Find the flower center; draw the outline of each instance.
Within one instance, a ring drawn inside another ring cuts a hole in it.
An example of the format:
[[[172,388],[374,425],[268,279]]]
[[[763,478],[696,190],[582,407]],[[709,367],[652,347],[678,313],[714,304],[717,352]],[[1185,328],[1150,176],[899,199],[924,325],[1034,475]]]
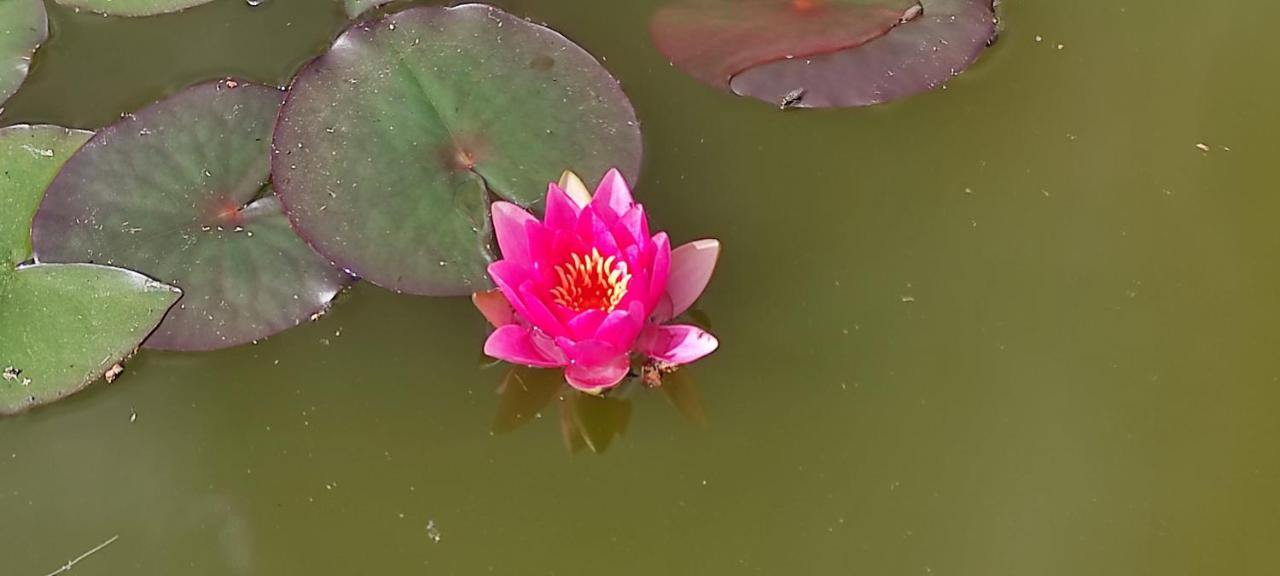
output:
[[[578,313],[592,308],[609,312],[613,310],[627,293],[627,287],[631,278],[626,262],[617,260],[615,256],[603,257],[594,247],[590,255],[573,253],[570,260],[554,267],[560,283],[549,292],[555,302]]]

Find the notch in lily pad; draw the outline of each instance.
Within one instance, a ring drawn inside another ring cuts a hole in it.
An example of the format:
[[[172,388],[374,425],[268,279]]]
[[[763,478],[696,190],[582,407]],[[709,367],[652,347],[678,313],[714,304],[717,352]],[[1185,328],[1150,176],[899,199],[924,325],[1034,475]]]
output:
[[[38,260],[50,262],[92,262],[135,269],[181,288],[186,294],[145,345],[153,348],[188,351],[214,350],[252,342],[286,330],[323,312],[352,279],[313,251],[293,232],[268,182],[271,131],[284,94],[280,90],[241,81],[226,80],[195,85],[97,132],[66,164],[50,186],[33,223],[33,245]]]
[[[997,36],[996,0],[679,0],[657,11],[650,30],[658,48],[674,65],[707,85],[739,95],[756,98],[783,108],[816,108],[865,106],[892,101],[937,88],[972,65]]]
[[[180,291],[132,271],[92,264],[51,264],[30,262],[30,223],[45,190],[67,158],[91,137],[91,133],[50,126],[16,126],[0,129],[0,249],[0,371],[0,414],[12,414],[66,397],[96,381],[123,362],[155,328],[181,295]]]
[[[421,295],[465,295],[490,286],[485,270],[493,255],[489,203],[498,197],[530,208],[541,202],[546,186],[568,168],[597,175],[616,165],[632,179],[640,169],[642,142],[634,110],[617,82],[591,55],[559,33],[487,5],[469,4],[453,7],[421,6],[356,24],[339,37],[328,52],[307,66],[294,81],[274,135],[273,179],[293,225],[316,250],[363,279],[392,290]]]

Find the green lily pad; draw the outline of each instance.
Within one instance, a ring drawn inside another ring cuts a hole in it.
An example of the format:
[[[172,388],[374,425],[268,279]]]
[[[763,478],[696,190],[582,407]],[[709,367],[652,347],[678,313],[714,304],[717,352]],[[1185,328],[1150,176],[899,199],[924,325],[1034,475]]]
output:
[[[100,14],[112,16],[135,17],[148,16],[180,11],[210,2],[211,0],[53,0],[58,4],[74,8],[86,10]]]
[[[354,18],[359,16],[367,11],[382,5],[392,2],[394,0],[343,0],[344,8],[349,17]]]
[[[47,14],[42,0],[0,0],[0,106],[14,94],[27,75],[31,59],[35,51],[48,37]]]
[[[451,8],[419,7],[355,25],[335,41],[331,50],[304,69],[294,82],[275,133],[273,179],[294,227],[320,252],[358,276],[389,289],[424,295],[462,295],[488,285],[485,268],[492,257],[488,203],[493,195],[530,207],[543,199],[547,185],[568,168],[583,174],[601,174],[616,165],[633,181],[639,170],[642,146],[634,110],[615,79],[588,53],[556,32],[488,6],[471,4]]]
[[[173,350],[212,350],[259,340],[301,323],[325,309],[350,279],[310,249],[291,229],[278,200],[267,186],[271,129],[283,94],[272,88],[228,80],[194,86],[103,129],[69,160],[49,189],[35,218],[32,235],[36,258],[43,262],[88,262],[120,266],[139,271],[183,289],[185,296],[146,343],[148,347]]]
[[[68,396],[95,381],[128,356],[151,333],[180,296],[179,291],[127,270],[87,264],[20,264],[29,258],[29,226],[45,189],[71,154],[91,137],[91,133],[49,126],[0,128],[0,338],[0,414],[11,414]]]

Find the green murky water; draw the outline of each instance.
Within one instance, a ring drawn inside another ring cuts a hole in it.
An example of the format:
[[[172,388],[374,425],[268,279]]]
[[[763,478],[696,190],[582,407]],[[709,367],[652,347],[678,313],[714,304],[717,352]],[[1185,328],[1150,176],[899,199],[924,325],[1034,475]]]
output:
[[[639,192],[657,223],[678,239],[721,237],[728,251],[702,307],[723,343],[720,353],[690,369],[708,418],[705,427],[688,423],[659,393],[632,390],[627,433],[600,456],[564,450],[555,406],[509,435],[492,433],[503,369],[480,367],[484,323],[466,301],[404,298],[362,285],[322,320],[254,346],[205,355],[144,353],[122,380],[0,425],[0,573],[41,576],[114,535],[119,540],[76,566],[76,574],[278,575],[283,574],[882,574],[995,575],[1270,574],[1280,570],[1280,359],[1280,237],[1276,224],[1274,71],[1280,63],[1270,33],[1280,5],[1241,0],[1179,5],[1152,0],[1006,1],[1007,34],[975,69],[940,92],[869,110],[787,113],[706,90],[667,65],[647,41],[646,23],[658,1],[511,0],[500,5],[554,26],[596,53],[624,83],[645,123],[648,154]],[[54,38],[41,52],[32,78],[0,120],[96,127],[193,81],[229,74],[277,84],[326,46],[343,24],[338,8],[323,0],[274,0],[261,7],[223,0],[185,14],[130,21],[53,10]]]

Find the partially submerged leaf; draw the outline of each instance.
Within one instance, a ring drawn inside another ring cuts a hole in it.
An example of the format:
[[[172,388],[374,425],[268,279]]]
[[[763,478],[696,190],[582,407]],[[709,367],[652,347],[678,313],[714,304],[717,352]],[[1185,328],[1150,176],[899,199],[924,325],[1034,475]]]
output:
[[[82,389],[100,378],[117,363],[123,362],[154,329],[180,296],[180,291],[133,272],[111,267],[83,264],[41,264],[21,268],[0,282],[0,369],[6,369],[9,376],[0,380],[0,414],[11,414],[65,397]]]
[[[0,414],[10,414],[65,397],[87,386],[129,355],[154,329],[181,293],[132,271],[84,264],[16,266],[30,257],[28,237],[32,217],[47,186],[73,152],[89,139],[91,133],[50,126],[18,126],[0,129],[0,371]]]
[[[53,0],[59,4],[74,8],[86,10],[100,14],[112,16],[137,17],[154,15],[179,11],[207,3],[213,0]]]
[[[485,269],[492,257],[488,206],[491,194],[530,207],[542,199],[547,185],[567,169],[597,175],[616,165],[633,180],[640,166],[641,142],[634,111],[615,80],[589,54],[556,32],[485,5],[449,7],[418,7],[354,26],[336,40],[331,50],[308,66],[295,80],[275,134],[273,177],[293,224],[317,250],[360,277],[392,290],[429,295],[463,295],[488,287]]]
[[[36,257],[40,262],[91,262],[135,269],[181,288],[186,295],[147,343],[148,347],[178,350],[208,350],[233,346],[264,338],[296,325],[325,309],[350,278],[315,253],[292,231],[277,199],[267,187],[270,133],[283,95],[278,90],[230,80],[194,86],[144,109],[99,132],[67,164],[50,187],[34,222],[33,240]]]
[[[27,75],[34,52],[48,37],[47,13],[42,0],[0,0],[0,111],[6,100],[14,94]]]
[[[885,102],[935,88],[970,66],[997,34],[994,0],[681,0],[657,12],[651,29],[659,49],[675,64],[703,83],[785,107],[828,107],[861,106]]]

